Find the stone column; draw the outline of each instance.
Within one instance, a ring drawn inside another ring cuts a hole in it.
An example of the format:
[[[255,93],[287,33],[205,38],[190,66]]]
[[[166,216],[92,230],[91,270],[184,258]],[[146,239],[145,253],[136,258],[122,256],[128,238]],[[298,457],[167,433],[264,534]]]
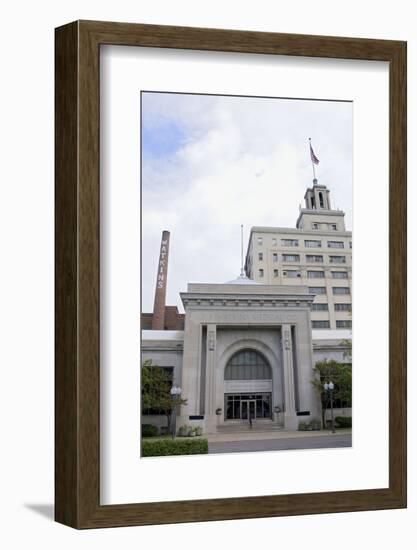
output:
[[[309,310],[305,309],[304,314],[299,317],[296,328],[297,332],[297,340],[298,375],[300,406],[300,410],[306,411],[310,411],[310,417],[305,417],[301,420],[309,421],[314,418],[320,418],[320,400],[311,382],[314,378],[313,365],[314,367],[310,314]]]
[[[298,430],[298,418],[296,414],[295,401],[294,370],[291,330],[291,325],[285,323],[282,327],[283,335],[282,339],[283,345],[283,360],[284,382],[285,407],[284,422],[285,428],[291,430]]]
[[[201,356],[200,349],[200,334],[201,336],[200,324],[193,319],[192,311],[186,309],[186,315],[184,335],[184,345],[181,382],[182,392],[182,397],[187,400],[187,404],[180,407],[180,414],[177,418],[177,426],[189,424],[189,415],[199,415],[199,398],[198,391],[199,383],[200,361]]]
[[[206,430],[208,433],[216,431],[217,420],[215,412],[216,408],[216,370],[217,366],[216,361],[216,324],[208,324],[207,327],[206,362],[206,382],[205,405],[205,422]]]

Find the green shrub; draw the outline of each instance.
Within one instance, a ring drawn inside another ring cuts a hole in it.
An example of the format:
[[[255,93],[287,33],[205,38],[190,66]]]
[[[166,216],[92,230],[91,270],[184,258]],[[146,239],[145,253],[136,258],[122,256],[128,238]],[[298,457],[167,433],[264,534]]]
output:
[[[179,427],[178,432],[178,436],[182,437],[186,437],[201,436],[203,432],[202,427],[200,426],[194,426],[184,425]]]
[[[142,437],[154,437],[158,435],[158,427],[150,424],[143,424],[142,427]]]
[[[343,428],[351,428],[352,426],[352,418],[350,415],[349,417],[337,416],[335,419],[335,421],[338,427]]]
[[[318,419],[312,419],[310,423],[311,430],[316,431],[321,430],[321,421]]]
[[[321,421],[317,419],[313,419],[309,422],[307,422],[303,421],[299,422],[298,430],[301,431],[316,431],[321,430]]]
[[[146,440],[142,440],[142,457],[157,456],[180,455],[205,454],[208,454],[208,443],[207,439],[199,439],[195,438],[189,439],[179,439],[168,439]]]

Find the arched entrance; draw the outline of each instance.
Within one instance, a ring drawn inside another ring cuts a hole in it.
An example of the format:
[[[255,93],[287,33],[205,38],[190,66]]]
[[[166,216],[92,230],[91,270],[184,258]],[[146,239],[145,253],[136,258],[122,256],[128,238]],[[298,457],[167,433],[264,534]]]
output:
[[[246,421],[260,419],[268,420],[272,419],[272,371],[269,363],[263,355],[254,349],[242,349],[237,352],[229,359],[224,372],[225,394],[225,421]]]

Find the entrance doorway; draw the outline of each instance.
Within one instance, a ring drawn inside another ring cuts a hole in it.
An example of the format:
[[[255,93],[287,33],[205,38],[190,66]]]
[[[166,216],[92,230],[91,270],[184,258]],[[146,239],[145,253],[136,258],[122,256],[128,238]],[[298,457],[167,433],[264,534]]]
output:
[[[249,421],[249,417],[253,420],[260,419],[272,419],[271,404],[271,393],[267,393],[251,394],[247,393],[233,394],[225,394],[225,420],[234,420]]]
[[[262,354],[255,350],[249,349],[243,349],[233,355],[229,360],[225,368],[224,378],[225,384],[225,420],[244,421],[263,419],[272,419],[272,370],[267,360]]]
[[[242,400],[241,403],[241,419],[244,420],[254,420],[256,417],[256,401],[254,400]]]

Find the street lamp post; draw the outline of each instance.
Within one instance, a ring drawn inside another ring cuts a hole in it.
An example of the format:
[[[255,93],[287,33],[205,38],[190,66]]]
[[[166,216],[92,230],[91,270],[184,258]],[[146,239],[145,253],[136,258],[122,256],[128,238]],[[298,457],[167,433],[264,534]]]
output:
[[[178,385],[173,385],[170,391],[170,393],[173,399],[174,403],[172,409],[171,424],[171,428],[172,438],[175,438],[176,432],[176,414],[177,402],[179,401],[182,391],[181,387],[177,386]]]
[[[333,395],[334,385],[332,381],[328,382],[330,383],[324,383],[324,389],[326,393],[328,392],[330,398],[331,416],[331,421],[332,433],[335,433],[334,410],[333,412]]]

